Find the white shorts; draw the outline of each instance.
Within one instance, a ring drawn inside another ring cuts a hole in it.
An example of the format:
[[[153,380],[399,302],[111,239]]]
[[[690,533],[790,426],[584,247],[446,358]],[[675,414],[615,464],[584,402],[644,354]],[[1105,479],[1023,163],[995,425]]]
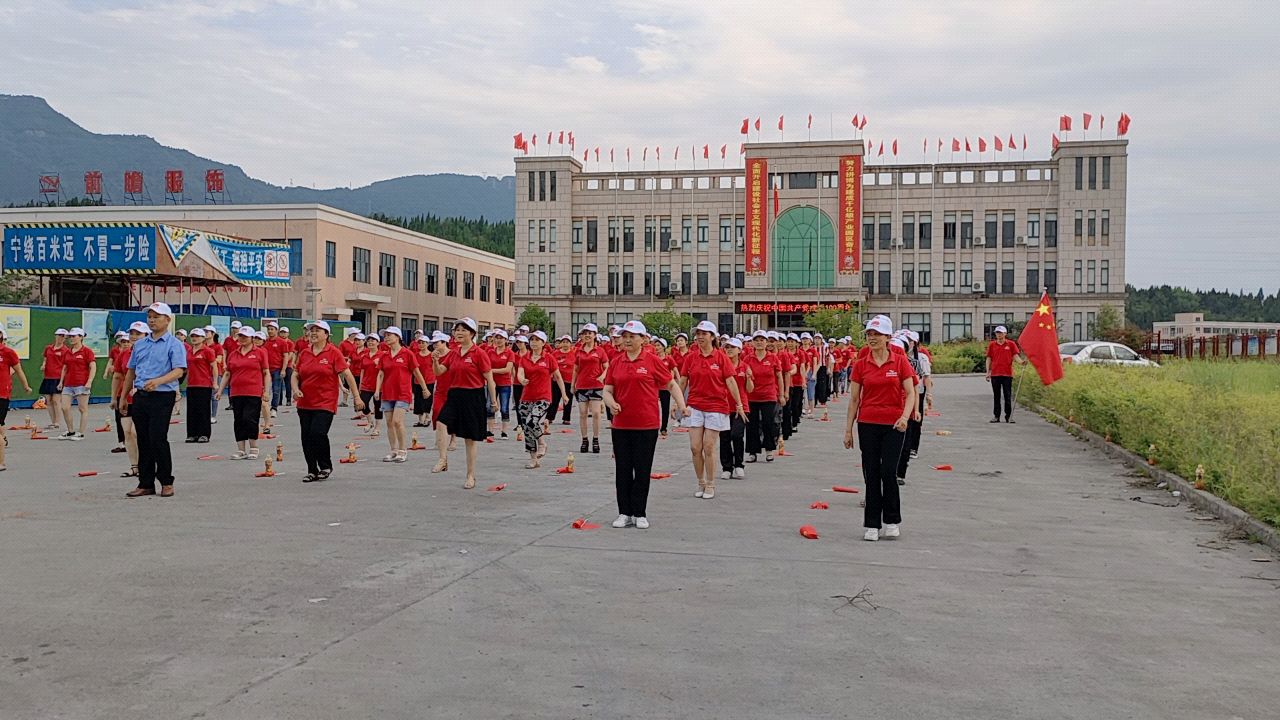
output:
[[[682,424],[689,428],[703,428],[718,431],[727,431],[731,428],[730,415],[723,413],[705,412],[689,406],[690,416],[684,419]]]

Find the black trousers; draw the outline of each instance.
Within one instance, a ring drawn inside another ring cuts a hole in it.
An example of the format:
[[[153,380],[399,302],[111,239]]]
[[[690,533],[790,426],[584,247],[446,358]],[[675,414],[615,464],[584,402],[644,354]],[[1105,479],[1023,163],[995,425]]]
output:
[[[803,410],[805,387],[801,386],[791,386],[788,391],[788,396],[783,407],[782,434],[785,439],[789,439],[798,428]]]
[[[334,413],[322,410],[298,409],[297,413],[299,418],[301,433],[301,444],[309,473],[314,475],[324,471],[331,472],[333,468],[329,438],[328,434],[335,416]]]
[[[118,443],[122,445],[125,443],[123,427],[121,423],[121,415],[118,408],[114,410],[114,416],[116,427],[116,432]]]
[[[211,413],[212,387],[189,387],[187,394],[188,404],[187,411],[187,438],[192,439],[203,437],[208,438],[211,434]]]
[[[1001,395],[1003,394],[1004,415],[1006,419],[1011,418],[1012,406],[1012,377],[1004,376],[993,376],[991,379],[991,385],[993,393],[993,413],[995,418],[999,420],[1001,407]]]
[[[624,430],[611,428],[616,474],[616,491],[619,513],[635,517],[647,517],[647,505],[653,461],[659,430]]]
[[[138,488],[155,490],[156,481],[162,486],[168,486],[174,483],[171,453],[168,438],[169,427],[177,393],[173,391],[163,392],[148,392],[140,390],[134,395],[129,412],[135,426],[139,455]]]
[[[659,390],[659,397],[661,412],[661,432],[665,434],[668,430],[668,423],[670,412],[671,395],[669,390]]]
[[[815,380],[815,404],[825,405],[830,397],[831,393],[831,379],[828,369],[825,365],[818,368]]]
[[[924,393],[920,391],[918,399],[918,407],[922,420],[909,420],[900,457],[897,468],[897,477],[906,478],[909,464],[911,451],[918,450],[920,442],[924,410]]]
[[[554,423],[556,418],[556,411],[562,396],[558,385],[552,382],[552,395],[551,402],[547,415],[548,422]],[[565,399],[565,404],[563,414],[563,422],[568,423],[570,419],[570,407],[573,397],[573,391],[567,383],[566,388],[568,395]]]
[[[730,415],[731,427],[728,432],[720,432],[719,456],[722,469],[727,470],[744,467],[745,437],[746,426],[741,417],[734,413]]]
[[[522,427],[524,424],[524,420],[520,405],[524,386],[516,382],[513,382],[512,389],[512,397],[511,402],[515,409],[516,419],[517,426]]]
[[[874,424],[858,422],[857,426],[866,490],[864,517],[864,528],[880,528],[883,523],[896,524],[901,523],[901,513],[899,489],[896,480],[896,471],[906,434],[897,430],[891,425]]]
[[[777,402],[750,401],[749,420],[747,424],[745,448],[747,454],[755,455],[760,453],[762,449],[770,451],[776,450],[778,431],[776,420]]]
[[[261,417],[262,396],[232,396],[231,403],[233,414],[233,424],[234,438],[237,443],[250,440],[257,440],[259,433],[259,425]]]

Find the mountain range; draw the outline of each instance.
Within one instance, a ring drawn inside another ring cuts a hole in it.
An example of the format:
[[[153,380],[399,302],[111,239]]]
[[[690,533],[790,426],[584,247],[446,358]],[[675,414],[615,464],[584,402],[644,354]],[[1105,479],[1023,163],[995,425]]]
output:
[[[428,214],[444,217],[485,218],[494,222],[514,219],[514,177],[485,177],[447,173],[398,177],[355,188],[314,189],[303,187],[283,187],[253,178],[236,165],[199,156],[182,149],[164,146],[148,136],[101,134],[88,131],[38,97],[0,94],[0,206],[25,204],[41,198],[38,191],[40,175],[59,174],[64,200],[83,195],[85,171],[101,170],[105,190],[113,204],[123,204],[123,179],[125,171],[142,170],[152,203],[163,204],[165,171],[183,170],[188,203],[203,204],[205,171],[223,169],[227,195],[234,204],[320,203],[363,215],[375,213],[405,217]]]

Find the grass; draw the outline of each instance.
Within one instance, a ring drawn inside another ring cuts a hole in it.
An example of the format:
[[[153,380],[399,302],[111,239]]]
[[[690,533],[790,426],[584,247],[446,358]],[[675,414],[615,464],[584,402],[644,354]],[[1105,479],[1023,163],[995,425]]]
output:
[[[936,374],[944,374],[985,372],[984,366],[987,343],[975,341],[954,341],[937,345],[929,346],[929,350],[932,354],[932,371]]]
[[[1110,437],[1113,442],[1143,456],[1153,458],[1159,466],[1194,482],[1197,466],[1205,466],[1204,489],[1272,525],[1280,528],[1280,364],[1261,362],[1190,362],[1172,362],[1160,368],[1127,368],[1108,366],[1066,366],[1063,380],[1044,388],[1030,366],[1020,370],[1030,375],[1022,382],[1021,397],[1067,416],[1095,433]]]

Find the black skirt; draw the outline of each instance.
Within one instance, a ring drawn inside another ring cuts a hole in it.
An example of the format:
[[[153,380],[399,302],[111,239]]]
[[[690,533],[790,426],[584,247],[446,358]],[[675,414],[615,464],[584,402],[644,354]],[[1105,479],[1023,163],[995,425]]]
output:
[[[413,414],[420,415],[431,413],[432,401],[430,397],[424,397],[423,389],[421,385],[413,383]],[[434,385],[428,385],[427,389],[433,391]]]
[[[450,434],[460,438],[478,441],[483,441],[487,438],[486,393],[485,388],[451,388],[437,421],[445,424]]]

